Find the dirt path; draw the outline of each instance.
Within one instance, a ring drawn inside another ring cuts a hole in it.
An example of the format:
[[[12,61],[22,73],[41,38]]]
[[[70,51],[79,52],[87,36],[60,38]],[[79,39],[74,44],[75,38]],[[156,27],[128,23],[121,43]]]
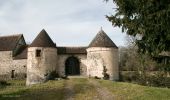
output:
[[[64,93],[65,95],[64,100],[74,100],[74,96],[75,92],[74,94],[73,84],[70,84],[73,82],[69,82],[66,80],[64,84]]]
[[[96,91],[96,96],[95,94],[93,98],[93,95],[88,95],[91,96],[91,99],[85,98],[81,98],[81,100],[87,100],[85,99],[92,100],[90,99],[95,100],[114,100],[114,97],[112,93],[106,88],[100,85],[96,80],[92,79],[86,79],[88,80],[86,84],[85,82],[85,85],[83,85],[82,84],[81,89],[77,90],[81,92],[82,92],[84,87],[85,87],[87,83],[87,85],[91,85],[93,86],[95,91]],[[76,83],[76,81],[71,79],[70,80],[66,80],[64,83],[64,100],[74,100],[77,98],[75,97],[77,94],[78,93],[80,92],[77,92],[74,90],[76,86],[77,85],[75,84],[80,85],[80,83]],[[83,91],[86,93],[86,91],[89,91],[87,90]],[[83,94],[79,93],[82,95],[85,95]]]
[[[98,99],[103,100],[114,100],[114,98],[113,94],[109,91],[108,92],[107,88],[103,87],[98,83],[96,83],[98,82],[92,79],[89,79],[89,82],[94,85],[97,91],[100,98]]]

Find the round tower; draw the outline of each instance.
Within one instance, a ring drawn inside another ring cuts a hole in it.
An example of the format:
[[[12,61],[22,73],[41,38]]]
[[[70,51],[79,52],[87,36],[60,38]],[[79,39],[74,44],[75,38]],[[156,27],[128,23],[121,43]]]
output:
[[[97,33],[97,34],[90,44],[88,48],[87,49],[87,62],[88,60],[87,72],[88,76],[93,77],[106,78],[112,80],[118,80],[119,78],[118,58],[118,48],[114,43],[107,35],[102,29]]]
[[[56,71],[57,61],[57,51],[56,46],[51,39],[45,30],[43,29],[38,35],[35,39],[30,45],[28,49],[27,60],[27,76],[26,85],[36,84],[38,83],[42,83],[48,80],[51,72]]]

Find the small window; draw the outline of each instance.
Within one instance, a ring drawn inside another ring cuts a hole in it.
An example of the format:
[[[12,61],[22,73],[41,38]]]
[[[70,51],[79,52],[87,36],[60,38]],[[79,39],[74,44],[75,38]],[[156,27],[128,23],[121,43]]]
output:
[[[11,73],[11,78],[14,78],[14,74],[15,70],[12,70]]]
[[[36,50],[36,57],[40,57],[41,55],[41,50]]]
[[[27,78],[27,74],[24,74],[24,77]]]

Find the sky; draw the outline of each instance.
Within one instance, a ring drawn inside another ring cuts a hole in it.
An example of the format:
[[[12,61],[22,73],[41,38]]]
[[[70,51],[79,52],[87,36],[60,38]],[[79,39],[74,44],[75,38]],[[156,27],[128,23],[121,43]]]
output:
[[[102,0],[0,0],[0,35],[23,34],[27,43],[31,43],[33,40],[38,34],[42,29],[45,29],[49,35],[56,44],[58,46],[88,46],[89,44],[95,36],[100,30],[102,26],[102,28],[113,41],[117,46],[124,46],[125,44],[125,33],[122,33],[120,28],[112,26],[111,22],[108,21],[105,16],[108,15],[114,14],[114,10],[115,6],[112,2],[112,0],[111,1],[107,3]]]

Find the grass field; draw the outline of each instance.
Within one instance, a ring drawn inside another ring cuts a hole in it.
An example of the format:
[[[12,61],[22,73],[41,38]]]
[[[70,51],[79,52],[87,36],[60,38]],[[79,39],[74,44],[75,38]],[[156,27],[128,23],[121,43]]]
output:
[[[67,100],[71,98],[75,100],[170,100],[170,89],[164,88],[160,88],[143,86],[135,84],[120,82],[115,82],[103,80],[99,80],[82,78],[72,78],[74,79],[65,80],[53,81],[49,81],[46,83],[30,86],[25,86],[25,81],[19,81],[15,80],[7,82],[11,84],[8,86],[0,86],[0,100]]]

